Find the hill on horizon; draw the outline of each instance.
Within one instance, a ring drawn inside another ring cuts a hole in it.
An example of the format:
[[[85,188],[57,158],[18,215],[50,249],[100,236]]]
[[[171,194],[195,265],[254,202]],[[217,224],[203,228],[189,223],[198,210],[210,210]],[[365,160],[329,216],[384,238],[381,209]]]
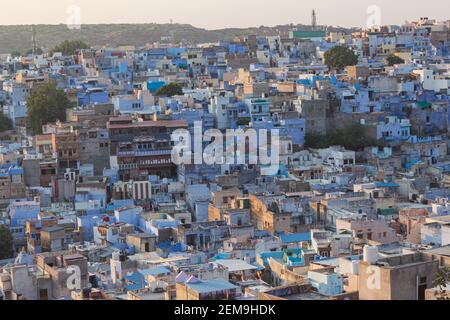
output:
[[[270,27],[265,26],[245,28],[229,28],[213,30],[198,28],[188,24],[161,24],[150,23],[146,24],[92,24],[82,25],[80,30],[71,30],[65,24],[53,25],[34,25],[38,47],[45,51],[50,49],[65,40],[80,40],[91,46],[122,46],[126,45],[141,46],[159,41],[165,37],[172,37],[176,43],[191,44],[214,42],[221,40],[231,40],[237,37],[242,37],[250,35],[278,35],[287,36],[289,31],[293,28],[298,28],[304,30],[311,30],[311,26],[299,25],[286,25]],[[23,53],[33,48],[32,39],[32,25],[0,25],[0,54],[8,54],[16,51]],[[341,31],[350,32],[358,29],[352,29],[336,27],[328,27],[328,31]]]

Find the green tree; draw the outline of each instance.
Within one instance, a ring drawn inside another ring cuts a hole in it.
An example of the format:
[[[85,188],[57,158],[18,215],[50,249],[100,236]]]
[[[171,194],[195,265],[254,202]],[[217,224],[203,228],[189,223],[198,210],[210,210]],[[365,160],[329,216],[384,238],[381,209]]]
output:
[[[161,96],[170,97],[178,95],[183,95],[183,90],[181,86],[179,84],[175,83],[171,83],[169,84],[164,86],[157,90],[156,94],[157,96]]]
[[[87,44],[81,41],[77,40],[73,40],[73,41],[69,40],[65,40],[65,41],[61,43],[56,46],[50,51],[50,55],[52,55],[57,52],[61,52],[63,55],[67,56],[75,54],[77,50],[84,49],[88,49],[89,47]]]
[[[377,142],[367,138],[364,131],[364,126],[358,123],[352,123],[346,127],[342,129],[335,130],[335,132],[326,135],[314,134],[309,134],[305,136],[305,148],[312,148],[316,149],[327,148],[334,145],[339,145],[344,147],[348,150],[357,151],[363,150],[365,147],[378,145]]]
[[[450,268],[445,268],[441,269],[437,274],[435,280],[433,281],[433,285],[438,289],[436,293],[437,299],[438,300],[448,300],[450,299],[448,296],[446,288],[448,284],[450,281]]]
[[[13,238],[10,231],[6,226],[2,225],[0,225],[0,260],[8,259],[12,258],[14,253],[13,246]]]
[[[402,64],[406,62],[401,58],[397,56],[393,55],[391,55],[386,58],[388,59],[386,59],[389,66],[392,66],[398,64]]]
[[[11,120],[8,118],[2,113],[0,113],[0,132],[2,132],[10,130],[13,128]]]
[[[36,48],[36,50],[35,54],[39,55],[43,54],[43,50],[40,48]],[[25,52],[25,56],[27,56],[33,54],[33,49],[30,49]]]
[[[336,46],[325,52],[324,56],[325,64],[331,69],[340,70],[348,66],[352,66],[358,64],[358,56],[350,49],[346,47],[342,46]]]
[[[343,130],[339,130],[335,136],[340,145],[343,145],[346,149],[356,151],[363,150],[365,147],[378,145],[376,141],[372,141],[365,136],[365,130],[364,126],[357,122],[351,124],[344,129]]]
[[[310,134],[306,134],[305,139],[305,148],[319,149],[326,148],[332,145],[334,145],[333,144],[330,138],[330,135]]]
[[[11,57],[16,58],[16,57],[20,57],[21,55],[22,54],[18,51],[14,51],[12,52],[11,53]]]
[[[38,134],[42,133],[42,126],[48,123],[52,123],[58,120],[65,121],[66,115],[66,109],[70,106],[70,102],[67,96],[63,90],[57,89],[55,82],[48,82],[39,86],[34,90],[31,93],[27,101],[27,125],[31,130],[33,134]]]

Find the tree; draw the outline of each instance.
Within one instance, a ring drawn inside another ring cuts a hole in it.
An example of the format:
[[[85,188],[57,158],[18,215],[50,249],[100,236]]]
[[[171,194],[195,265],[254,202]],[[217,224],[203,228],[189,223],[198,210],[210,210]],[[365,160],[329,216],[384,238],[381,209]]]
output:
[[[323,135],[312,133],[305,135],[305,142],[304,147],[306,148],[319,149],[326,148],[332,145],[334,145],[333,144],[330,138],[330,135]]]
[[[377,145],[376,141],[371,141],[367,138],[365,134],[365,130],[364,126],[359,123],[353,123],[342,130],[338,130],[337,134],[335,135],[340,145],[343,145],[346,149],[356,151],[363,150],[365,147]]]
[[[402,64],[406,62],[403,59],[399,57],[394,55],[391,55],[387,57],[387,62],[389,66],[392,66],[398,64]]]
[[[15,51],[11,52],[11,57],[14,58],[22,56],[20,55],[22,54],[18,51]]]
[[[74,55],[78,50],[83,49],[88,49],[89,47],[87,44],[81,41],[77,40],[73,40],[73,41],[69,40],[65,40],[65,41],[61,43],[55,47],[50,51],[50,55],[52,55],[57,52],[61,52],[64,56]]]
[[[436,292],[437,300],[449,300],[448,294],[446,288],[448,284],[450,281],[450,268],[443,268],[438,272],[434,281],[433,280],[433,285],[439,290]]]
[[[178,95],[183,95],[183,90],[181,86],[175,83],[171,83],[169,84],[164,86],[157,90],[156,94],[157,96],[161,96],[170,97]]]
[[[39,55],[43,54],[43,50],[40,48],[36,48],[36,50],[35,54]],[[33,49],[30,49],[25,52],[25,56],[27,56],[33,54]]]
[[[2,132],[10,130],[13,128],[11,120],[8,118],[2,113],[0,113],[0,132]]]
[[[342,46],[336,46],[324,53],[325,64],[331,69],[340,70],[348,66],[352,66],[358,64],[358,56],[350,49],[346,47]]]
[[[6,226],[2,225],[0,225],[0,260],[8,259],[12,258],[14,253],[13,246],[13,238],[10,231]]]
[[[364,132],[364,126],[358,123],[352,123],[344,128],[335,130],[335,132],[326,135],[314,134],[309,134],[305,136],[305,148],[311,148],[316,149],[327,148],[334,145],[339,145],[344,147],[348,150],[357,151],[363,150],[365,147],[378,145],[377,142],[367,138]]]
[[[58,120],[65,121],[66,115],[66,109],[70,106],[70,102],[67,96],[63,90],[57,89],[55,82],[48,82],[39,86],[34,90],[31,93],[27,101],[27,125],[31,130],[33,134],[37,134],[42,133],[42,126],[48,123],[52,123]]]

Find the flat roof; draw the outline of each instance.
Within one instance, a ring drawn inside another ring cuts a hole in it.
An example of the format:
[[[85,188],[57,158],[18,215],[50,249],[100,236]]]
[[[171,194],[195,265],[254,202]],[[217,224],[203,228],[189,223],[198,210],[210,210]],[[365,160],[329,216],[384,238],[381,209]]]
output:
[[[110,122],[108,122],[107,127],[109,129],[113,129],[134,128],[157,127],[179,128],[179,127],[183,128],[187,128],[188,127],[188,123],[184,120],[158,120],[156,121],[147,121],[128,123],[119,123],[115,124]]]
[[[64,227],[60,226],[51,226],[53,227],[48,227],[43,229],[42,231],[45,232],[52,232],[64,230]]]
[[[329,297],[326,296],[312,290],[302,293],[300,293],[284,296],[282,296],[280,297],[288,300],[315,300],[313,301],[320,300],[329,300]]]
[[[248,263],[243,260],[237,259],[229,259],[225,260],[217,260],[214,262],[226,268],[231,272],[243,271],[250,270],[254,270],[258,269],[257,267]]]
[[[77,253],[73,254],[65,255],[63,256],[64,260],[70,260],[78,259],[82,259],[86,258],[82,255]]]
[[[450,245],[446,245],[448,246],[436,248],[434,249],[426,250],[425,253],[438,254],[436,255],[450,256]]]
[[[311,241],[311,234],[309,233],[297,233],[295,234],[285,234],[280,236],[282,242],[285,243],[294,243]]]
[[[187,286],[192,289],[199,293],[205,293],[221,291],[226,290],[237,289],[238,287],[227,281],[219,279],[215,279],[217,280],[198,281],[200,282],[192,283],[186,283],[186,287]]]
[[[138,270],[138,272],[145,276],[149,276],[147,275],[153,276],[165,274],[170,274],[171,272],[171,270],[163,266],[158,266],[148,269],[144,269]]]

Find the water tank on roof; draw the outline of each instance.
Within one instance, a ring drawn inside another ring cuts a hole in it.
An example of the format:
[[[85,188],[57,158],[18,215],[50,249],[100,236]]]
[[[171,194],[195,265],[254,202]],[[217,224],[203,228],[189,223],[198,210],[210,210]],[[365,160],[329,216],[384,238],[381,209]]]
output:
[[[365,246],[363,250],[363,260],[369,264],[372,265],[376,264],[378,260],[379,255],[378,252],[378,247],[370,246]]]

